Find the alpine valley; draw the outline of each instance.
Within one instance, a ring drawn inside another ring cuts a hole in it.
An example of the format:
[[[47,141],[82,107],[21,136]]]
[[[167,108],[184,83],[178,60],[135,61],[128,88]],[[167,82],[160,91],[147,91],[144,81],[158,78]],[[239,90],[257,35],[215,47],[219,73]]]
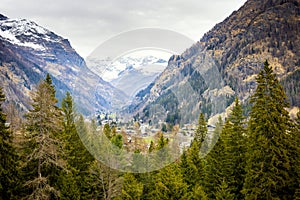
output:
[[[256,87],[256,76],[263,66],[264,61],[268,60],[274,71],[280,79],[286,92],[292,107],[300,107],[300,97],[299,93],[300,85],[300,4],[298,0],[265,0],[261,1],[249,0],[238,10],[234,12],[222,22],[216,25],[195,44],[180,55],[172,56],[165,71],[151,85],[136,96],[135,101],[127,111],[135,114],[146,120],[155,116],[150,114],[160,105],[160,109],[173,111],[164,116],[173,123],[179,120],[184,123],[190,122],[191,118],[196,120],[200,110],[215,122],[221,112],[225,118],[228,113],[224,110],[231,106],[237,95],[247,109],[248,100]],[[298,109],[294,108],[291,113]]]
[[[145,88],[154,81],[156,77],[162,73],[166,67],[168,63],[167,61],[161,58],[162,56],[157,57],[152,55],[132,55],[128,54],[130,55],[123,56],[114,61],[107,59],[103,60],[90,57],[87,58],[87,65],[90,69],[101,77],[106,81],[110,83],[115,87],[121,90],[131,97],[131,98],[135,96],[137,92]]]
[[[87,67],[83,58],[79,56],[71,46],[69,41],[27,19],[10,19],[0,14],[0,84],[4,89],[8,102],[12,103],[21,110],[26,111],[30,108],[31,93],[39,82],[43,79],[48,72],[51,76],[57,92],[57,97],[60,101],[68,90],[76,101],[77,109],[85,115],[89,115],[100,109],[108,110],[120,107],[127,101],[127,95],[106,82]]]
[[[0,19],[0,83],[3,88],[9,102],[13,102],[21,109],[26,110],[30,109],[30,93],[47,72],[52,76],[57,92],[58,99],[62,98],[66,91],[70,91],[74,97],[79,111],[86,115],[91,114],[97,110],[120,111],[122,107],[132,101],[131,105],[122,111],[134,116],[139,116],[143,121],[153,119],[158,110],[164,113],[163,120],[173,123],[192,123],[192,119],[197,119],[199,112],[203,112],[214,121],[220,113],[226,118],[226,109],[232,106],[235,97],[238,96],[246,109],[250,96],[256,88],[255,78],[262,68],[264,61],[268,60],[273,69],[280,79],[291,103],[291,108],[300,106],[299,84],[300,72],[300,4],[298,0],[264,0],[259,3],[254,0],[248,0],[239,10],[235,11],[222,22],[216,25],[196,43],[180,55],[172,55],[168,62],[159,58],[153,57],[134,58],[130,57],[119,59],[112,66],[104,60],[88,60],[88,68],[83,58],[78,55],[67,40],[29,20],[23,19],[9,19],[1,14]],[[138,68],[137,65],[143,66],[148,65],[157,67]]]
[[[94,51],[85,61],[72,47],[68,40],[27,19],[11,19],[0,14],[0,199],[62,199],[102,199],[109,200],[138,199],[214,200],[219,199],[258,200],[299,199],[300,195],[300,6],[300,0],[247,0],[245,4],[222,22],[217,24],[197,42],[178,55],[162,54],[154,54],[152,45],[145,45],[134,37],[130,40],[124,36],[126,44],[132,44],[137,40],[138,47],[133,48],[114,39]],[[159,20],[164,19],[162,13],[167,11],[168,23],[184,27],[189,25],[185,20],[194,16],[190,8],[197,12],[199,8],[185,1],[156,1],[132,1],[124,3],[117,1],[96,1],[97,9],[85,9],[95,5],[79,1],[69,7],[70,2],[62,0],[57,6],[65,14],[66,9],[72,9],[72,19],[76,20],[76,27],[83,29],[73,16],[86,17],[83,11],[94,18],[95,11],[104,12],[109,18],[97,21],[108,23],[112,29],[131,25],[133,16],[140,18],[140,25],[146,25],[156,13]],[[180,44],[184,39],[177,40],[167,34],[167,38],[160,37],[154,41],[143,35],[142,39],[162,43],[166,39],[168,43]],[[9,6],[32,5],[27,0],[24,5],[11,0]],[[140,44],[144,45],[148,55],[141,54]],[[175,16],[190,15],[182,20],[176,20]],[[208,6],[196,0],[198,6]],[[39,14],[45,10],[37,6]],[[215,8],[215,2],[207,2]],[[167,5],[164,10],[158,5]],[[219,12],[215,9],[207,12]]]

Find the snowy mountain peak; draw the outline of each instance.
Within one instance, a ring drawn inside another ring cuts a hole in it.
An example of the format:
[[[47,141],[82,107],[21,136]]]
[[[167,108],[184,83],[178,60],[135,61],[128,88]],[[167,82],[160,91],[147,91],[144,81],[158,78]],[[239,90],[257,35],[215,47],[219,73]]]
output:
[[[95,73],[96,73],[106,81],[110,83],[115,87],[119,89],[132,98],[138,92],[142,89],[148,86],[159,74],[163,72],[166,67],[168,63],[164,57],[150,55],[141,54],[143,55],[135,54],[136,55],[130,54],[125,56],[118,58],[114,60],[104,59],[96,59],[88,58],[87,63],[89,68]]]
[[[68,39],[66,39],[38,25],[32,21],[24,19],[10,19],[0,16],[0,85],[9,86],[4,88],[9,100],[18,101],[18,106],[24,110],[30,109],[30,93],[36,86],[40,80],[44,78],[46,73],[50,73],[57,92],[58,99],[62,99],[67,91],[71,93],[77,103],[79,111],[86,115],[90,114],[99,109],[112,110],[123,106],[127,101],[127,96],[122,92],[113,87],[111,84],[107,83],[94,73],[88,69],[84,60],[72,47]]]
[[[34,22],[26,19],[10,19],[2,15],[0,15],[0,37],[7,41],[11,43],[19,46],[28,47],[38,51],[43,51],[46,47],[42,44],[45,43],[40,40],[57,42],[57,41],[61,40],[61,38],[57,36],[47,29],[40,26]]]
[[[26,19],[5,19],[7,20],[2,20],[0,23],[1,23],[1,27],[2,31],[6,31],[8,30],[12,33],[17,36],[22,35],[44,34],[46,34],[50,31],[38,25],[34,22]]]
[[[103,78],[105,81],[112,82],[116,79],[118,79],[120,75],[125,73],[127,71],[137,70],[140,71],[145,71],[145,70],[149,71],[149,67],[154,66],[152,70],[156,72],[153,73],[157,73],[157,68],[159,68],[158,69],[160,73],[163,69],[162,68],[156,66],[163,66],[164,69],[167,65],[167,61],[163,59],[153,56],[149,55],[151,56],[127,56],[121,57],[113,61],[107,60],[88,60],[88,64],[89,68]]]

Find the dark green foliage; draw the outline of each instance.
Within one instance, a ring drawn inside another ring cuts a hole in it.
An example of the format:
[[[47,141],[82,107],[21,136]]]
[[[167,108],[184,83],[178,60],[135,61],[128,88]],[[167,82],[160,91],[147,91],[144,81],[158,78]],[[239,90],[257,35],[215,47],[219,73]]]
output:
[[[216,144],[206,158],[207,163],[206,167],[205,182],[205,186],[208,196],[213,199],[244,199],[240,191],[242,190],[244,180],[245,154],[245,135],[244,120],[242,108],[237,98],[236,98],[234,106],[231,113],[225,123],[224,127],[222,129],[222,122],[220,118],[218,124],[217,124],[213,138],[213,145],[219,133],[221,132],[220,137]]]
[[[0,199],[15,199],[17,195],[13,193],[16,191],[14,191],[17,187],[19,183],[18,182],[18,173],[17,169],[18,165],[18,157],[15,151],[15,149],[12,142],[13,137],[11,131],[10,133],[9,128],[6,124],[6,115],[3,113],[2,108],[2,104],[5,100],[5,96],[2,91],[2,89],[0,86],[0,178]]]
[[[223,180],[224,174],[224,169],[225,163],[224,159],[226,155],[224,150],[225,146],[225,143],[223,139],[222,134],[219,139],[217,141],[215,145],[205,158],[206,163],[205,168],[204,187],[205,191],[210,199],[215,199],[216,197],[217,188],[220,184],[221,186],[221,181]],[[216,133],[214,134],[218,134],[220,133]]]
[[[223,127],[224,124],[222,123],[224,123],[221,117],[222,116],[219,116],[218,121],[215,125],[215,129],[214,129],[211,141],[210,149],[214,148],[214,146],[217,142],[221,134]]]
[[[193,189],[191,193],[189,198],[187,199],[196,200],[208,200],[207,194],[205,193],[203,188],[200,186],[202,185],[196,184]]]
[[[141,199],[141,198],[143,191],[143,183],[137,181],[133,174],[129,173],[127,173],[123,175],[124,180],[122,188],[122,193],[117,199],[133,200],[137,200]]]
[[[83,180],[78,178],[73,172],[69,171],[70,172],[61,172],[56,184],[60,191],[60,195],[61,199],[70,199],[75,200],[84,199],[84,193],[81,191],[80,191],[82,183],[80,182]]]
[[[149,120],[147,119],[151,119],[153,123],[157,124],[159,119],[158,118],[157,120],[155,116],[150,116],[150,114],[156,114],[154,115],[160,114],[158,115],[164,116],[165,115],[164,111],[169,111],[165,119],[164,120],[169,123],[172,124],[178,123],[181,119],[180,112],[178,108],[179,103],[177,98],[174,93],[170,90],[167,90],[167,91],[160,95],[153,103],[146,106],[143,110],[143,114],[141,117],[142,120],[147,121]],[[138,118],[138,115],[135,117]]]
[[[203,184],[204,178],[204,167],[205,163],[202,157],[203,156],[203,152],[202,150],[204,146],[205,151],[206,151],[208,147],[206,142],[205,140],[207,133],[207,127],[205,119],[203,114],[201,113],[199,116],[198,125],[196,130],[194,139],[191,144],[191,147],[186,151],[185,149],[181,157],[180,167],[183,178],[188,187],[188,188],[191,193],[191,199],[196,199],[197,196],[206,194],[202,190],[201,185]],[[197,191],[200,187],[202,191]]]
[[[187,150],[189,151],[184,151],[181,157],[180,167],[183,178],[189,189],[189,191],[195,191],[195,187],[203,184],[204,178],[204,160],[200,158],[200,155],[198,146],[196,142],[194,141],[191,145],[191,147]]]
[[[169,141],[167,137],[166,139],[162,133],[161,132],[156,146],[155,149],[157,152],[156,156],[155,160],[156,158],[156,163],[158,164],[163,163],[167,163],[170,157],[169,153],[168,152],[167,146]]]
[[[228,189],[236,199],[243,199],[241,192],[243,185],[244,181],[245,169],[244,171],[245,165],[245,153],[246,149],[245,145],[246,141],[245,135],[246,133],[245,126],[244,122],[245,118],[243,115],[242,107],[239,103],[238,98],[236,98],[234,108],[233,106],[232,112],[229,117],[226,121],[225,125],[222,131],[222,137],[225,143],[224,153],[225,153],[223,170],[224,172],[224,179],[228,185]]]
[[[194,186],[193,184],[195,181],[195,179],[193,178],[195,174],[195,167],[191,162],[188,156],[188,153],[185,149],[183,153],[181,156],[180,163],[180,167],[182,175],[184,180],[188,185],[189,189],[193,187]]]
[[[117,146],[117,147],[121,149],[123,145],[123,142],[122,135],[118,134],[114,136],[111,138],[112,145],[113,144]]]
[[[86,192],[87,192],[84,184],[82,180],[87,176],[88,170],[90,164],[93,160],[93,158],[87,150],[83,144],[79,136],[78,131],[82,134],[87,134],[86,128],[84,122],[83,117],[79,115],[79,119],[76,126],[75,118],[77,115],[74,107],[74,103],[72,98],[69,92],[67,92],[65,98],[63,98],[61,107],[64,115],[64,121],[63,126],[64,126],[62,139],[64,140],[65,148],[65,159],[67,160],[69,173],[62,172],[60,179],[61,182],[58,184],[60,187],[62,198],[67,198],[71,199],[78,198],[84,198]]]
[[[33,109],[26,115],[26,126],[25,124],[26,131],[24,147],[25,151],[24,157],[24,161],[26,164],[24,170],[28,171],[29,168],[33,171],[25,175],[27,181],[25,185],[30,191],[27,198],[47,198],[53,196],[59,197],[59,192],[55,185],[61,170],[65,169],[66,164],[63,158],[63,145],[61,139],[62,127],[63,129],[61,110],[56,106],[57,100],[55,97],[55,90],[49,75],[48,74],[46,80],[44,80],[37,86],[37,90],[34,95],[32,105]]]
[[[257,81],[258,85],[254,94],[251,98],[251,102],[253,105],[250,115],[248,137],[247,151],[246,155],[247,161],[245,169],[246,173],[243,193],[246,199],[292,199],[295,188],[291,187],[296,177],[293,177],[292,166],[294,163],[291,148],[293,148],[292,141],[294,140],[289,133],[290,127],[291,125],[288,113],[285,109],[288,105],[285,94],[281,85],[266,60],[263,70],[258,74]]]
[[[33,109],[26,115],[27,119],[22,158],[23,167],[21,177],[14,166],[18,164],[12,141],[12,135],[5,126],[6,119],[0,106],[0,149],[1,153],[0,168],[1,178],[0,183],[1,199],[12,199],[20,197],[25,197],[33,199],[150,199],[222,199],[226,200],[235,199],[299,199],[300,189],[300,112],[297,114],[297,118],[292,122],[286,110],[288,106],[283,89],[279,82],[266,62],[264,68],[257,77],[258,87],[250,102],[245,102],[247,109],[243,109],[237,97],[232,110],[224,124],[220,117],[212,136],[208,130],[204,114],[200,113],[195,133],[195,137],[191,144],[190,148],[183,150],[180,160],[173,163],[157,171],[139,174],[121,173],[95,160],[86,149],[81,140],[89,138],[96,133],[97,125],[93,119],[91,123],[85,123],[83,116],[77,115],[71,95],[67,93],[61,104],[61,110],[57,106],[57,100],[55,96],[55,91],[50,74],[40,83],[33,99]],[[169,161],[172,155],[168,150],[174,140],[163,137],[168,134],[159,133],[156,143],[151,141],[148,151],[150,153],[156,151],[156,156],[145,158],[142,151],[136,148],[130,168],[135,171],[145,171],[152,164],[159,166]],[[117,127],[106,124],[103,128],[103,132],[112,143],[117,146],[116,151],[121,152],[123,145],[122,135],[117,133]],[[178,102],[174,99],[174,95],[169,91],[158,100],[165,109],[172,109],[178,106]],[[166,123],[162,130],[169,131],[173,125],[180,121],[180,111],[175,109],[167,115]],[[214,110],[213,104],[201,105],[205,109]],[[248,127],[244,116],[246,112],[250,112]],[[0,103],[4,102],[4,96],[0,89]],[[104,146],[103,142],[92,141],[96,144]],[[19,181],[23,183],[22,188],[17,186]],[[232,96],[230,96],[227,103],[232,101]],[[13,194],[16,189],[20,194]],[[144,109],[150,115],[150,110]],[[135,120],[140,120],[139,114]],[[138,121],[135,126],[139,128]]]
[[[227,182],[223,180],[219,186],[218,187],[215,195],[215,199],[218,200],[234,200],[235,198],[233,193],[232,195],[230,188],[229,189]]]
[[[184,181],[181,173],[177,165],[173,163],[173,164],[170,165],[162,169],[153,177],[154,179],[154,187],[152,191],[150,191],[149,198],[150,199],[156,199],[167,200],[171,199],[175,200],[183,199],[187,199],[189,195],[188,187],[186,183]]]
[[[207,125],[204,114],[202,113],[201,112],[198,119],[198,123],[197,128],[195,132],[194,139],[197,144],[199,149],[201,148],[201,153],[205,153],[208,149],[208,145],[206,140],[207,132],[208,132]]]

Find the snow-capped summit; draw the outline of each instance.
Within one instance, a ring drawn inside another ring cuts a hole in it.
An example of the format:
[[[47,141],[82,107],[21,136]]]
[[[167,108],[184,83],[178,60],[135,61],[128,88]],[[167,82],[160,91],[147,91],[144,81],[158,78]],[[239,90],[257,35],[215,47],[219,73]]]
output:
[[[44,77],[46,73],[50,73],[57,90],[57,96],[60,100],[66,91],[70,91],[78,105],[78,109],[85,114],[89,114],[98,109],[114,109],[127,102],[126,95],[109,84],[87,68],[84,60],[72,47],[68,40],[40,26],[34,22],[26,19],[10,19],[0,14],[0,85],[9,85],[4,90],[9,101],[16,102],[23,110],[27,110],[31,107],[28,104],[31,90],[33,90],[37,83]]]
[[[35,50],[46,50],[42,42],[41,44],[41,39],[43,39],[47,41],[53,40],[54,41],[52,42],[57,41],[62,38],[55,37],[57,38],[53,38],[53,33],[46,29],[38,25],[34,22],[26,19],[9,19],[2,15],[1,17],[0,24],[1,29],[0,30],[0,37],[16,45],[21,46],[27,47],[31,48]]]
[[[101,77],[106,81],[112,84],[112,85],[126,93],[129,96],[134,97],[134,95],[142,89],[148,86],[159,74],[163,72],[166,67],[168,63],[165,59],[158,57],[160,56],[146,55],[134,55],[130,54],[116,59],[112,61],[108,59],[104,60],[92,58],[87,58],[87,64],[90,69]]]

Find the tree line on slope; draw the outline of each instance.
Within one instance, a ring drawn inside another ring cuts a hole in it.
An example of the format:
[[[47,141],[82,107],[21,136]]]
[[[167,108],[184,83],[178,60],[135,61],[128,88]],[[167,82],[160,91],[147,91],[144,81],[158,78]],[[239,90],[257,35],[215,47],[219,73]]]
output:
[[[53,84],[50,75],[40,82],[33,97],[32,109],[25,116],[25,120],[20,129],[10,129],[6,122],[6,116],[0,107],[0,199],[196,199],[295,199],[300,199],[300,111],[295,119],[291,119],[286,109],[289,105],[283,89],[266,60],[264,67],[257,77],[257,88],[251,99],[251,109],[248,117],[243,115],[243,109],[238,99],[236,99],[230,115],[224,122],[220,119],[216,126],[212,138],[213,148],[208,145],[206,139],[208,132],[204,115],[200,114],[195,136],[189,148],[183,151],[180,159],[158,171],[143,173],[123,173],[110,168],[94,159],[82,143],[77,131],[86,132],[89,128],[80,114],[76,113],[71,95],[68,92],[58,108]],[[117,146],[122,149],[122,135],[118,135],[112,128],[106,126],[104,131],[106,136]],[[161,149],[169,143],[162,133],[155,143],[151,142],[148,152]],[[0,89],[0,100],[1,106],[6,97]],[[162,151],[163,157],[168,158],[167,152]]]

